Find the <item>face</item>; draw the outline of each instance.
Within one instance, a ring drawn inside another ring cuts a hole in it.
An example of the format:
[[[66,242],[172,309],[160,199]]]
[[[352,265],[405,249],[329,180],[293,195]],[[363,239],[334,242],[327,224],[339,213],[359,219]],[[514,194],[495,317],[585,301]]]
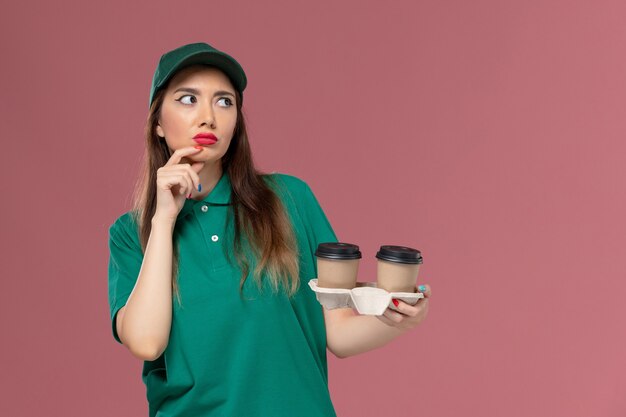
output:
[[[186,157],[193,162],[198,161],[213,162],[219,160],[228,150],[235,128],[237,117],[235,90],[227,76],[218,69],[197,65],[185,68],[177,73],[170,81],[165,93],[156,132],[159,137],[164,138],[171,152],[180,148],[199,145],[193,138],[200,133],[213,133],[217,138],[217,142],[213,144],[204,144],[202,151]]]

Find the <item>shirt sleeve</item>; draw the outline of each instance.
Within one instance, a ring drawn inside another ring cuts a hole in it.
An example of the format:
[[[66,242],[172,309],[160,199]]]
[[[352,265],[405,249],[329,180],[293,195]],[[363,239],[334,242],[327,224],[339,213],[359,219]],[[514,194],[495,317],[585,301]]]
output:
[[[338,238],[333,229],[330,222],[309,185],[303,182],[303,191],[302,195],[303,209],[305,214],[306,222],[307,232],[311,239],[311,247],[314,253],[320,243],[331,242],[337,242]]]
[[[116,320],[116,314],[126,303],[128,298],[134,287],[139,274],[143,259],[143,252],[140,245],[137,232],[136,223],[131,220],[129,212],[116,220],[109,228],[109,246],[108,283],[108,296],[112,326],[112,331],[114,338],[118,343],[122,343],[117,333]]]

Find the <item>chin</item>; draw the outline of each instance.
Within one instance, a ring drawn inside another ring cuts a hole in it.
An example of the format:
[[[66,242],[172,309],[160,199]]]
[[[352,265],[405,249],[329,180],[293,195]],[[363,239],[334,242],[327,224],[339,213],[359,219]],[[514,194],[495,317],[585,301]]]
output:
[[[196,161],[201,162],[199,161],[206,162],[212,162],[220,160],[223,156],[221,152],[218,154],[209,150],[208,152],[203,150],[197,154],[193,155],[191,155],[193,160]]]

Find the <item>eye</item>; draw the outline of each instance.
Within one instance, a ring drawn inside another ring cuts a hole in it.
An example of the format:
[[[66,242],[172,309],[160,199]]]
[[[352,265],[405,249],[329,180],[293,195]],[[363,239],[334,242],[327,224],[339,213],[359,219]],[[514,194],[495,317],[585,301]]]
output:
[[[175,101],[180,101],[181,103],[186,104],[186,105],[191,104],[194,102],[195,102],[195,97],[196,96],[190,95],[186,95],[182,96],[178,99]],[[192,98],[194,99],[194,101],[192,102],[188,101],[190,100],[185,100],[187,97]]]
[[[220,102],[225,100],[229,103],[224,107],[231,107],[233,104],[231,99],[226,97],[222,97],[217,101]]]

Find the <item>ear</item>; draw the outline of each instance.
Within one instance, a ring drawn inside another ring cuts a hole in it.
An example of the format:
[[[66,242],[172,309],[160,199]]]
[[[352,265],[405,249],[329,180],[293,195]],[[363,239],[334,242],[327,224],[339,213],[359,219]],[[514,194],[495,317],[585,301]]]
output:
[[[164,132],[162,128],[159,123],[157,123],[156,132],[159,137],[164,138],[165,136]]]

